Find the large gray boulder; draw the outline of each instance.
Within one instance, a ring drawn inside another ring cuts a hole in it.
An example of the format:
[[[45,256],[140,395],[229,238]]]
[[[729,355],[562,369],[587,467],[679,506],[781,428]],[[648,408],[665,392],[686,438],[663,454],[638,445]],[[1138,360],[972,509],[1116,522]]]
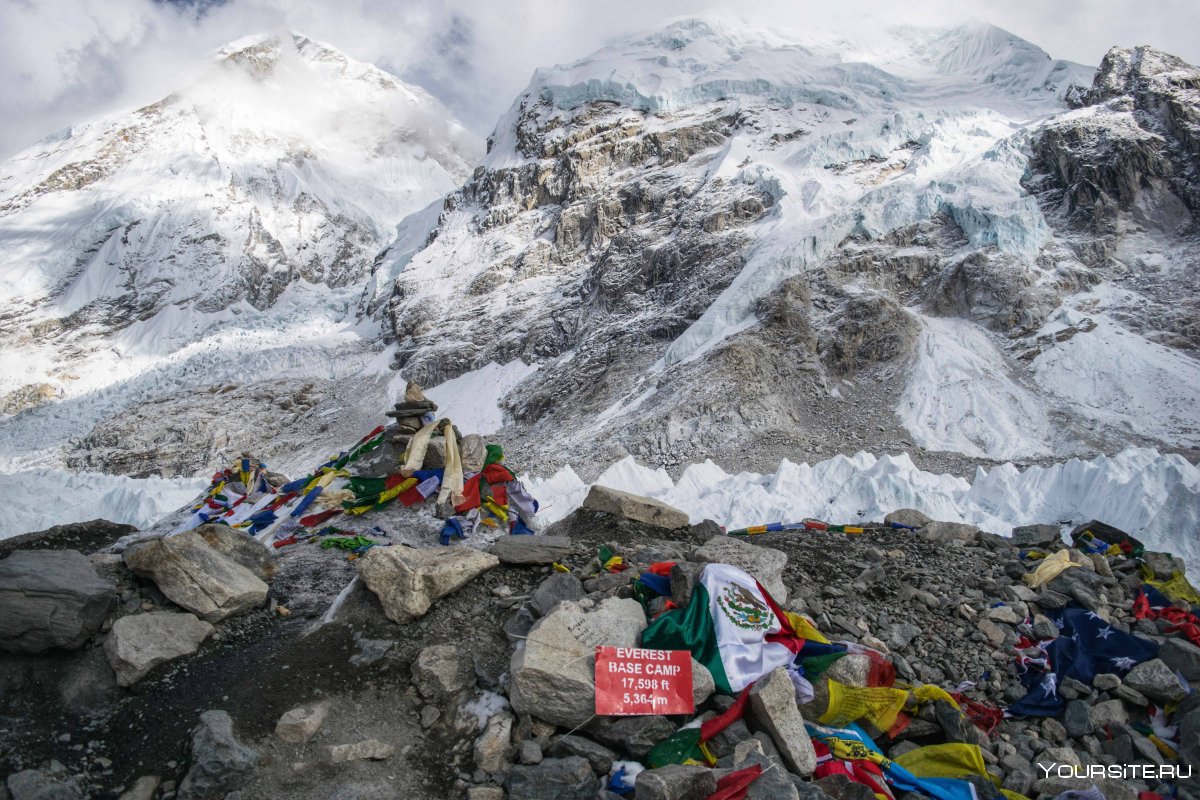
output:
[[[209,622],[217,622],[260,606],[266,599],[269,587],[254,572],[211,546],[204,538],[191,532],[142,542],[129,547],[124,554],[125,563],[135,574],[152,580],[169,600]]]
[[[1188,687],[1183,684],[1173,670],[1160,659],[1156,658],[1136,665],[1123,679],[1123,683],[1141,693],[1152,700],[1162,703],[1173,703],[1181,701],[1188,693]]]
[[[1043,547],[1062,542],[1062,534],[1061,529],[1058,525],[1046,524],[1034,524],[1012,528],[1011,542],[1014,546],[1023,548],[1030,547]]]
[[[249,534],[226,525],[209,523],[179,535],[188,535],[199,536],[214,549],[250,570],[263,581],[267,581],[274,576],[277,566],[273,554],[273,548],[266,547]]]
[[[595,607],[587,608],[580,602],[566,601],[532,627],[523,647],[518,647],[512,656],[510,698],[513,709],[567,728],[579,727],[593,717],[595,704],[594,653],[595,646],[635,647],[646,622],[641,606],[634,599],[606,598]]]
[[[693,561],[712,563],[725,563],[743,570],[751,575],[763,586],[776,602],[782,605],[787,600],[788,592],[782,581],[782,574],[788,559],[786,553],[772,548],[756,545],[742,539],[723,535],[713,537],[693,552]]]
[[[399,624],[406,624],[424,615],[436,600],[458,589],[484,572],[498,565],[500,560],[491,554],[460,546],[431,549],[420,549],[402,545],[372,548],[356,562],[358,574],[364,583],[379,599],[388,618]]]
[[[789,770],[801,776],[810,776],[816,768],[816,754],[795,699],[795,688],[785,669],[777,668],[755,682],[750,690],[749,699],[750,710],[753,721],[769,734]]]
[[[902,508],[894,511],[886,515],[884,519],[885,524],[891,525],[892,523],[896,523],[914,528],[921,528],[929,523],[933,520],[922,512],[918,510],[909,508]]]
[[[963,523],[940,521],[933,521],[920,528],[917,535],[921,538],[932,541],[961,541],[965,543],[973,543],[979,539],[980,529],[976,526]]]
[[[192,733],[192,763],[179,788],[177,800],[215,800],[244,787],[252,780],[260,760],[258,753],[240,743],[234,736],[232,720],[227,712],[211,710],[201,714],[199,723]]]
[[[690,522],[686,513],[660,501],[599,485],[593,485],[583,503],[582,508],[612,515],[633,521],[672,530],[687,527]]]
[[[101,578],[87,557],[74,550],[21,550],[0,561],[0,649],[11,652],[40,653],[53,648],[76,649],[100,628],[116,600],[115,588],[112,583]]]
[[[158,665],[196,652],[199,646],[214,630],[213,626],[190,613],[160,611],[123,617],[116,622],[104,644],[104,650],[121,686],[131,686]]]

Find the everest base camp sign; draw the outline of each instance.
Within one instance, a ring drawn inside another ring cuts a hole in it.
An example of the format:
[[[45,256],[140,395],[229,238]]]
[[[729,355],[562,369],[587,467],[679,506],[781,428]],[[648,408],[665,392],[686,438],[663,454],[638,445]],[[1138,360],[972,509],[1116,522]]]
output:
[[[685,650],[661,650],[597,646],[595,656],[595,714],[608,716],[685,714],[694,712],[692,664],[690,652]]]

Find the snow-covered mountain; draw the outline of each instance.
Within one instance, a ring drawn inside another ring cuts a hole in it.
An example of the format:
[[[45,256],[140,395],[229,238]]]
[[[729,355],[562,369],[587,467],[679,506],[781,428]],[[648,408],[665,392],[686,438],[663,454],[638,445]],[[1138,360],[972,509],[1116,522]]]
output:
[[[203,79],[152,106],[75,129],[0,165],[0,272],[9,289],[0,298],[1,491],[92,497],[97,507],[131,507],[149,476],[173,479],[171,498],[194,492],[194,477],[246,449],[285,471],[302,468],[375,426],[387,401],[414,378],[464,430],[498,434],[515,465],[563,484],[550,495],[573,497],[586,480],[630,455],[653,468],[714,460],[702,473],[683,473],[663,496],[722,497],[773,481],[738,470],[784,475],[825,458],[823,478],[785,485],[824,488],[845,478],[849,455],[862,452],[941,472],[958,497],[975,466],[1116,453],[1132,445],[1200,457],[1197,206],[1200,201],[1200,71],[1153,49],[1111,50],[1097,69],[1055,60],[1030,43],[985,23],[864,36],[755,30],[710,17],[676,21],[617,42],[575,63],[538,71],[482,148],[426,93],[301,36],[259,37],[225,47]],[[1103,494],[1158,498],[1182,514],[1196,498],[1195,474],[1178,457],[1148,469],[1156,450],[1098,463]],[[1009,519],[1039,475],[1003,467],[976,475],[975,520]],[[1155,494],[1128,483],[1132,469],[1162,490]],[[1039,509],[1068,509],[1057,488]],[[760,505],[741,505],[730,519],[754,516]]]
[[[867,41],[825,34],[748,30],[708,18],[684,20],[616,44],[573,64],[539,71],[497,127],[482,165],[437,218],[409,219],[376,278],[396,276],[388,306],[401,373],[429,385],[498,364],[523,378],[508,396],[509,438],[522,442],[526,463],[609,464],[629,453],[651,464],[682,464],[712,456],[734,467],[770,470],[783,456],[824,457],[839,452],[911,452],[926,464],[963,466],[964,459],[1027,459],[1118,450],[1133,443],[1192,451],[1200,445],[1200,373],[1191,310],[1195,305],[1196,69],[1150,50],[1114,51],[1095,69],[1053,59],[1029,43],[985,23],[938,30],[903,28]],[[1119,156],[1134,144],[1138,159]]]
[[[0,412],[11,416],[0,422],[0,467],[69,466],[130,475],[187,475],[207,469],[224,453],[262,445],[337,394],[331,380],[357,371],[377,356],[378,325],[359,323],[359,307],[377,255],[392,240],[397,222],[462,184],[483,147],[428,93],[302,35],[252,37],[222,48],[201,78],[151,106],[70,129],[0,164],[0,339]]]

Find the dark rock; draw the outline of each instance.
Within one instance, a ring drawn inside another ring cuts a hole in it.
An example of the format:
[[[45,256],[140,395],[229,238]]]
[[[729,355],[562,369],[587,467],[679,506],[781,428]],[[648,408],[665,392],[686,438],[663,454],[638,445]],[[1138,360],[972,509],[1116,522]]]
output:
[[[1151,700],[1163,703],[1179,702],[1188,694],[1188,687],[1183,685],[1172,669],[1158,657],[1137,665],[1124,677],[1123,684],[1141,693]]]
[[[249,784],[259,764],[259,754],[240,743],[234,736],[232,719],[225,711],[211,710],[201,714],[199,725],[193,730],[191,751],[192,755],[191,767],[180,785],[178,800],[205,800],[220,798]]]
[[[1036,524],[1016,527],[1012,529],[1011,544],[1019,548],[1039,548],[1059,543],[1063,540],[1060,526],[1048,524]]]
[[[579,756],[587,759],[594,773],[598,775],[607,775],[611,770],[613,762],[618,759],[617,753],[602,745],[584,737],[568,734],[554,740],[545,754],[555,759],[570,756]]]
[[[874,793],[864,784],[854,782],[844,775],[831,775],[814,782],[827,795],[834,800],[874,800]]]
[[[87,557],[75,550],[21,550],[0,561],[0,650],[25,653],[40,653],[52,648],[76,649],[98,630],[117,600],[114,585],[100,577]]]
[[[676,726],[664,716],[632,716],[630,717],[607,717],[599,718],[587,725],[587,731],[602,743],[620,751],[624,751],[637,760],[642,761],[655,745],[672,735],[676,730]]]
[[[684,607],[689,603],[692,592],[699,581],[700,574],[707,564],[692,562],[678,562],[672,568],[670,574],[671,600],[679,607]]]
[[[714,755],[720,758],[733,753],[735,748],[738,743],[751,737],[750,731],[742,719],[738,719],[710,739],[707,744]]]
[[[539,616],[544,616],[549,613],[561,602],[569,600],[578,600],[584,596],[583,586],[577,578],[571,574],[557,572],[544,579],[534,591],[531,598],[531,605],[534,612]]]
[[[1063,718],[1063,722],[1070,737],[1077,739],[1092,733],[1093,729],[1090,714],[1091,707],[1088,701],[1078,699],[1067,702]]]
[[[1200,648],[1188,641],[1175,637],[1168,637],[1160,648],[1159,657],[1171,670],[1179,672],[1187,681],[1200,681]]]
[[[67,778],[62,767],[58,764],[58,769],[42,770],[26,770],[12,774],[7,779],[7,788],[13,800],[80,800],[84,797],[75,782]]]
[[[514,642],[525,638],[535,622],[535,618],[532,612],[526,606],[516,609],[508,616],[503,624],[503,629],[509,640]]]
[[[563,758],[549,758],[536,765],[517,765],[512,768],[507,779],[508,800],[594,800],[599,787],[599,782],[586,759],[578,756],[570,756]]]
[[[669,765],[661,768],[644,770],[637,775],[635,787],[635,800],[702,800],[716,791],[716,779],[712,770],[706,767],[698,766]]]

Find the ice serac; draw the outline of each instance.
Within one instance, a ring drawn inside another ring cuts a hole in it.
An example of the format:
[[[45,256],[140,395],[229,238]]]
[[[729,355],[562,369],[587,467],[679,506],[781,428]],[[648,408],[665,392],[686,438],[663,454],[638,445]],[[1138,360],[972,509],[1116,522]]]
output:
[[[208,474],[216,464],[248,447],[269,457],[292,450],[304,421],[360,372],[374,373],[382,332],[376,323],[361,321],[377,256],[394,238],[397,225],[464,181],[482,149],[437,100],[418,88],[300,34],[250,37],[220,50],[197,80],[147,107],[79,124],[0,163],[0,281],[6,287],[0,302],[0,470],[58,467],[139,477]],[[373,390],[377,401],[387,396],[385,379]]]
[[[1191,68],[1166,56],[1108,57],[1093,89],[1094,69],[1052,58],[1030,43],[991,25],[895,29],[872,37],[755,29],[704,16],[624,39],[572,64],[539,70],[492,134],[484,164],[446,202],[423,250],[399,242],[378,273],[397,275],[389,310],[400,373],[430,385],[487,375],[502,363],[538,367],[496,392],[510,438],[520,439],[523,460],[597,468],[631,454],[656,467],[711,457],[763,470],[767,450],[837,452],[918,446],[990,461],[1189,443],[1199,420],[1188,388],[1175,400],[1156,390],[1169,381],[1192,387],[1196,361],[1182,313],[1147,346],[1131,336],[1123,359],[1073,358],[1068,346],[1107,351],[1124,340],[1088,338],[1075,320],[1095,304],[1086,294],[1127,278],[1127,291],[1166,261],[1136,263],[1137,216],[1117,216],[1116,249],[1090,248],[1061,210],[1061,196],[1091,192],[1086,157],[1078,168],[1053,158],[1077,146],[1073,126],[1097,124],[1155,148],[1156,124],[1131,122],[1139,114],[1180,121],[1174,139],[1187,142],[1196,98],[1167,84]],[[1143,186],[1148,218],[1177,225],[1160,241],[1188,264],[1186,202],[1188,174],[1148,156],[1146,168],[1104,178],[1099,187]],[[1058,366],[1071,363],[1105,368],[1104,381],[1134,389],[1097,393],[1088,377]],[[1132,105],[1126,114],[1076,107],[1083,102]],[[1138,355],[1153,356],[1145,370],[1130,370]],[[1108,320],[1132,332],[1128,316]],[[1187,303],[1197,293],[1178,285]]]

